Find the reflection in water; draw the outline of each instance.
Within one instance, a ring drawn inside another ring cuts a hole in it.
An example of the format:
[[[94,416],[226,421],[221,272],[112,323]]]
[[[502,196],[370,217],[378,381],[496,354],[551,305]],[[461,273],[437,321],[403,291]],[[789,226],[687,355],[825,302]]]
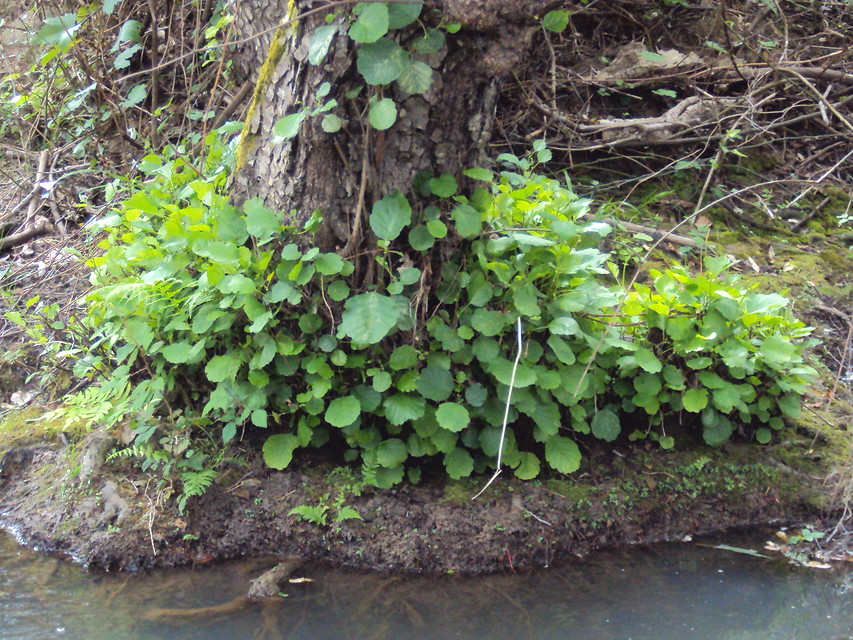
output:
[[[794,568],[776,560],[764,560],[702,547],[673,545],[596,556],[594,560],[532,573],[472,579],[448,577],[437,579],[407,578],[320,569],[306,573],[314,582],[291,585],[286,597],[254,605],[226,618],[207,617],[200,623],[162,625],[144,621],[146,614],[160,607],[196,608],[224,603],[244,593],[249,580],[270,566],[270,561],[241,562],[195,570],[171,570],[142,575],[90,574],[64,561],[42,557],[17,547],[11,538],[0,533],[0,639],[158,640],[343,639],[353,640],[479,638],[494,640],[554,639],[576,640],[853,640],[853,593],[846,589],[843,567],[827,573]]]

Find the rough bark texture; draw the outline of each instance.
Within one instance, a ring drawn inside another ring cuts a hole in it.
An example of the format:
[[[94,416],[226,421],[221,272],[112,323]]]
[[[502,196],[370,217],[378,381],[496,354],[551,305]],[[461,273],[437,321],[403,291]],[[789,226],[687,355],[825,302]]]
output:
[[[261,76],[245,133],[243,161],[233,183],[236,204],[257,196],[270,208],[283,211],[289,222],[302,222],[316,209],[323,211],[326,230],[315,240],[326,248],[343,245],[350,236],[358,212],[363,210],[358,196],[364,181],[364,202],[369,203],[396,189],[409,192],[413,176],[422,171],[458,175],[463,168],[477,165],[485,159],[492,128],[498,84],[527,54],[535,27],[532,18],[540,13],[546,2],[447,0],[436,12],[425,8],[421,20],[436,22],[441,16],[463,23],[463,30],[449,37],[446,49],[421,59],[434,69],[432,86],[425,95],[404,95],[394,86],[383,89],[399,106],[398,122],[388,131],[369,131],[365,128],[366,92],[350,101],[343,94],[361,82],[355,70],[353,44],[345,35],[338,35],[321,67],[310,66],[306,59],[311,34],[316,26],[324,23],[325,11],[299,21],[294,30],[286,27],[276,33],[285,50],[276,65],[262,66],[278,46],[267,37],[250,42],[238,55],[238,69]],[[319,117],[306,119],[298,138],[276,145],[271,142],[273,123],[305,105],[313,105],[317,87],[326,80],[334,86],[329,98],[337,98],[340,105],[335,112],[345,119],[344,129],[332,135],[322,131]],[[236,22],[241,38],[275,26],[287,13],[286,0],[279,0],[278,11],[263,0],[241,0]],[[403,41],[422,33],[420,26],[393,36]],[[301,13],[318,5],[297,1],[295,9]]]

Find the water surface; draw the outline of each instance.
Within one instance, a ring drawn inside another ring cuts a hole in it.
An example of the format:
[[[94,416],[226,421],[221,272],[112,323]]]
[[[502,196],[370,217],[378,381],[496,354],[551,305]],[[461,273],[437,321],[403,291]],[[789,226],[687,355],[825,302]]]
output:
[[[312,582],[290,585],[284,597],[222,617],[208,616],[188,624],[153,622],[146,620],[159,608],[191,608],[218,605],[244,594],[248,581],[270,566],[268,562],[235,562],[192,570],[167,570],[137,575],[92,574],[64,560],[41,556],[18,546],[10,536],[0,533],[0,640],[63,638],[78,640],[303,639],[403,639],[434,640],[456,638],[499,640],[840,640],[853,639],[853,574],[844,567],[828,571],[798,569],[778,560],[765,560],[695,545],[670,545],[597,555],[595,559],[528,573],[469,579],[448,576],[436,579],[408,578],[321,569],[303,572]]]

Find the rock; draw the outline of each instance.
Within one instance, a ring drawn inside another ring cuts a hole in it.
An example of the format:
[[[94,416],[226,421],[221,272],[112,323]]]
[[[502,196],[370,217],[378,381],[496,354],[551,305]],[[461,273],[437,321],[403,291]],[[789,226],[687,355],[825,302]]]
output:
[[[88,479],[102,468],[109,452],[116,445],[116,440],[108,434],[102,431],[96,431],[86,436],[81,444],[82,452],[80,456],[80,466],[79,477],[82,481]]]

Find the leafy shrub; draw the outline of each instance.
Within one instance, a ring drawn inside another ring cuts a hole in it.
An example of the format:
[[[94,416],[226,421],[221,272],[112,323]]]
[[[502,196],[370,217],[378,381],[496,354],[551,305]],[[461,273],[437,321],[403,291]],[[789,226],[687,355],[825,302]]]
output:
[[[645,414],[650,428],[630,435],[652,437],[671,448],[663,419],[671,413],[698,424],[709,445],[726,441],[736,420],[758,424],[757,439],[765,443],[784,415],[794,416],[812,370],[801,362],[807,328],[791,317],[785,298],[736,288],[725,258],[706,259],[706,272],[694,277],[678,266],[653,274],[653,284],[625,292],[619,284],[604,284],[613,266],[598,246],[611,227],[586,218],[590,202],[575,195],[569,184],[534,173],[534,159],[503,154],[500,174],[477,168],[465,174],[483,185],[464,197],[451,176],[418,176],[415,189],[435,203],[421,208],[397,191],[374,203],[368,224],[377,238],[379,277],[366,289],[354,284],[352,262],[299,240],[319,223],[316,215],[301,229],[281,226],[279,215],[252,199],[239,211],[222,195],[233,151],[222,130],[209,138],[208,173],[200,176],[177,155],[147,156],[140,166],[152,179],[104,222],[103,255],[93,261],[95,287],[86,300],[94,347],[78,366],[78,372],[106,376],[107,384],[123,390],[121,415],[130,415],[140,443],[149,440],[163,420],[176,421],[184,413],[218,426],[225,444],[246,428],[271,430],[262,451],[270,467],[287,468],[296,449],[336,442],[346,446],[346,460],[361,459],[367,481],[383,487],[420,475],[418,459],[440,459],[453,479],[494,465],[506,411],[509,422],[502,459],[523,480],[538,476],[542,462],[564,474],[577,470],[582,460],[576,438],[588,435],[610,443],[620,436],[625,412]],[[514,368],[518,319],[523,329],[523,350]],[[548,151],[540,142],[534,148],[538,160],[547,161]]]

